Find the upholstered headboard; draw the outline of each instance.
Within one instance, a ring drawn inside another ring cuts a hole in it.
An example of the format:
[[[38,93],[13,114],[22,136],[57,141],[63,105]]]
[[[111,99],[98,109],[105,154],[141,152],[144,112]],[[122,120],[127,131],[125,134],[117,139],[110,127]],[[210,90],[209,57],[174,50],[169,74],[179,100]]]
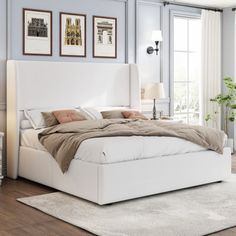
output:
[[[129,106],[138,109],[140,108],[141,93],[138,69],[136,65],[120,64],[81,63],[73,62],[56,62],[34,61],[8,61],[7,68],[7,175],[12,178],[17,178],[18,174],[19,131],[20,121],[20,110],[36,108],[84,106]]]

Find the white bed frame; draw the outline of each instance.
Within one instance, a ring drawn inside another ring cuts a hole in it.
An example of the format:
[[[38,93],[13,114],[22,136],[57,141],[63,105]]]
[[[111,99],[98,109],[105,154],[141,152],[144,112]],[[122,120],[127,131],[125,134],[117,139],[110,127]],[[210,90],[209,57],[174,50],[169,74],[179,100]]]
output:
[[[54,159],[46,152],[20,146],[20,123],[23,118],[23,110],[36,108],[84,106],[127,106],[138,109],[140,108],[140,71],[136,65],[118,64],[105,64],[50,62],[14,61],[8,61],[7,70],[7,166],[8,176],[14,179],[20,176],[94,202],[101,205],[140,197],[183,188],[221,181],[227,179],[231,173],[231,154],[229,148],[225,148],[223,156],[212,151],[206,151],[184,154],[110,164],[93,164],[74,159],[71,163],[68,171],[63,175]]]

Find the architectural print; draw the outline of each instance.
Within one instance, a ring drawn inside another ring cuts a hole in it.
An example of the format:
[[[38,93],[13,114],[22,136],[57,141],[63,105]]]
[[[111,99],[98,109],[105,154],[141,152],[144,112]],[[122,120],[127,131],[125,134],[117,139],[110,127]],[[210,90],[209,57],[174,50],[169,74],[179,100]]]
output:
[[[23,55],[40,55],[51,56],[52,54],[52,12],[50,11],[31,9],[23,9]]]
[[[65,13],[61,12],[60,15],[60,55],[62,56],[66,56],[85,57],[86,55],[86,15],[77,14],[71,13]]]
[[[96,25],[97,29],[97,43],[100,44],[112,44],[112,37],[113,27],[112,23],[106,22],[108,21],[104,21],[102,22],[98,22],[97,27]]]
[[[33,37],[48,37],[48,26],[46,22],[45,23],[44,19],[40,18],[32,18],[30,22],[28,22],[28,36]]]
[[[76,18],[73,22],[71,17],[67,17],[66,20],[65,32],[64,39],[64,45],[71,45],[82,46],[82,42],[81,27],[81,22],[79,18]]]
[[[93,57],[104,58],[116,58],[117,56],[117,19],[112,17],[108,17],[94,16],[93,19]]]

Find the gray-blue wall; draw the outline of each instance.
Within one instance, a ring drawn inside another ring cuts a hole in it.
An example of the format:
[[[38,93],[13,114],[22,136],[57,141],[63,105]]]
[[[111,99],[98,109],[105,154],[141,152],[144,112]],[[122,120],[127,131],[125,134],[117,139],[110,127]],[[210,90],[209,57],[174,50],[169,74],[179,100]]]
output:
[[[9,56],[11,58],[21,60],[44,60],[71,61],[108,62],[124,63],[128,61],[126,52],[124,49],[129,45],[126,45],[129,34],[126,34],[126,26],[128,26],[128,21],[126,11],[128,7],[127,1],[105,0],[49,0],[45,1],[23,0],[8,0],[10,9],[11,17],[10,27],[11,29],[11,50]],[[28,8],[48,10],[53,10],[53,57],[23,56],[22,53],[22,8]],[[79,13],[87,15],[87,58],[60,57],[59,54],[59,12]],[[117,17],[118,22],[117,26],[118,48],[118,52],[117,59],[94,59],[92,56],[92,15],[109,16]]]
[[[166,91],[168,98],[170,93],[170,64],[169,49],[170,43],[169,39],[170,35],[170,16],[172,11],[179,11],[197,13],[201,14],[199,9],[171,6],[164,7],[160,0],[49,0],[45,1],[25,0],[1,0],[1,10],[6,16],[5,6],[7,1],[8,7],[8,59],[25,60],[40,60],[93,62],[128,63],[139,63],[143,69],[142,80],[143,85],[149,81],[163,81],[165,86]],[[53,56],[26,56],[22,55],[22,8],[44,9],[53,11]],[[87,14],[87,58],[59,57],[59,11],[67,12],[82,13]],[[118,18],[118,55],[117,59],[96,59],[92,57],[92,15],[113,16]],[[154,55],[149,55],[145,52],[147,47],[155,44],[151,40],[151,32],[156,29],[162,29],[164,41],[161,45],[161,50],[159,56]],[[5,103],[5,89],[1,89],[1,93],[0,102]],[[5,74],[1,72],[0,83],[4,83],[5,78]],[[5,47],[5,43],[1,41],[0,46]],[[7,37],[2,33],[1,38]],[[2,25],[7,22],[1,21]]]
[[[149,81],[163,81],[165,86],[166,92],[169,98],[172,91],[171,80],[171,67],[172,61],[170,56],[171,36],[171,16],[173,11],[186,12],[196,14],[200,14],[200,10],[192,8],[173,6],[172,5],[164,7],[160,0],[49,0],[45,1],[25,0],[0,0],[0,8],[1,18],[0,25],[1,29],[0,42],[0,110],[4,110],[5,104],[5,66],[6,56],[8,59],[27,60],[46,60],[92,62],[139,63],[143,69],[142,80],[143,85]],[[22,8],[44,9],[53,11],[53,57],[37,56],[22,56]],[[87,58],[59,57],[59,11],[79,13],[83,13],[87,15]],[[92,57],[92,15],[114,16],[118,18],[118,55],[117,59],[96,59]],[[233,65],[234,57],[232,48],[234,44],[233,40],[234,32],[234,15],[231,9],[225,9],[223,15],[223,75],[234,75],[234,67]],[[163,32],[163,39],[159,56],[153,55],[149,55],[145,52],[147,47],[154,44],[151,40],[151,31],[160,28]],[[8,5],[8,27],[6,32],[6,2]],[[4,130],[4,125],[0,121],[0,130]],[[8,36],[8,44],[6,47],[6,38]]]

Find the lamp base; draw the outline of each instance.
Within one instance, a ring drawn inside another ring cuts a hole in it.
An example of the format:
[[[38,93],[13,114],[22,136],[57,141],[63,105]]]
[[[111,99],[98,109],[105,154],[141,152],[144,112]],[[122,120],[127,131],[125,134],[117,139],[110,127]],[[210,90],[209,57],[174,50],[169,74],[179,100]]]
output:
[[[153,120],[156,120],[156,99],[153,99]]]

